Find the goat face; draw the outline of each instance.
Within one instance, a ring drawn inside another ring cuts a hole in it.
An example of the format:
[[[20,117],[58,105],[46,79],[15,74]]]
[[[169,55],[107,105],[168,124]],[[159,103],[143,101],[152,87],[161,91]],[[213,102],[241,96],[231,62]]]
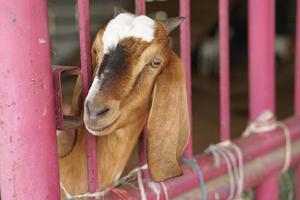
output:
[[[148,87],[148,91],[143,91],[143,82],[147,81],[147,85],[153,85],[155,79],[168,61],[168,57],[170,49],[168,34],[168,29],[161,23],[155,21],[145,16],[138,16],[128,13],[121,13],[109,22],[104,30],[99,31],[93,44],[92,51],[92,63],[94,65],[94,80],[85,101],[84,117],[85,125],[90,132],[95,135],[105,135],[113,132],[118,125],[120,116],[131,106],[140,106],[136,104],[143,104],[143,101],[138,102],[137,98],[141,100],[144,94],[145,97],[150,94],[153,87]],[[128,102],[129,99],[135,102]]]
[[[132,137],[137,138],[143,127],[148,116],[147,131],[147,155],[149,168],[152,178],[156,181],[162,181],[172,177],[180,175],[182,171],[180,167],[179,160],[183,152],[188,139],[189,125],[184,68],[180,60],[170,47],[168,34],[181,23],[182,18],[171,18],[164,21],[155,21],[145,16],[138,16],[128,13],[121,13],[110,21],[104,30],[99,31],[93,44],[92,51],[92,63],[94,78],[91,88],[85,101],[84,114],[85,125],[90,132],[98,136],[110,134],[120,129],[120,133],[130,132]]]

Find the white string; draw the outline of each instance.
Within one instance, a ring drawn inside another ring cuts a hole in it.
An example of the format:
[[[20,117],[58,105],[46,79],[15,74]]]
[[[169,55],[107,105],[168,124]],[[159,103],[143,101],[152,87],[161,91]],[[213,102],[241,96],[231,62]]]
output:
[[[163,189],[165,200],[169,200],[168,190],[167,189],[164,183],[162,182],[160,182],[161,185]]]
[[[285,152],[285,162],[283,167],[281,171],[282,172],[286,172],[290,166],[292,153],[292,148],[291,141],[290,132],[288,128],[285,124],[281,122],[277,122],[277,126],[282,128],[283,132],[285,136],[286,145],[284,146],[286,147]]]
[[[140,194],[142,200],[147,200],[144,186],[142,178],[142,173],[140,168],[137,172],[138,186],[139,186]]]
[[[223,151],[221,147],[217,145],[210,145],[208,149],[207,150],[208,152],[212,152],[213,157],[214,157],[215,164],[218,168],[219,167],[220,161],[220,157],[223,157],[225,161],[227,168],[229,178],[230,186],[230,193],[228,197],[228,200],[231,200],[233,198],[234,192],[234,177],[233,173],[232,166],[230,163],[230,161],[227,154]]]
[[[237,199],[241,197],[243,190],[244,181],[243,160],[243,155],[241,150],[237,145],[230,142],[231,141],[226,141],[215,145],[210,145],[206,152],[208,152],[212,153],[214,159],[215,165],[219,167],[220,163],[220,158],[222,157],[225,161],[227,168],[230,185],[230,192],[228,198],[228,200]],[[237,160],[235,157],[229,148],[230,148],[234,151],[237,156]]]
[[[255,121],[249,124],[241,136],[246,137],[252,134],[258,133],[262,133],[274,130],[279,127],[282,129],[285,137],[286,146],[285,153],[285,161],[282,169],[281,172],[285,172],[290,166],[292,153],[292,149],[290,131],[289,129],[283,122],[277,121],[274,115],[271,111],[267,110],[268,111],[264,111],[261,115],[259,115]]]
[[[148,169],[148,165],[146,163],[144,166],[138,167],[134,169],[127,175],[121,178],[114,182],[114,183],[112,186],[112,188],[114,188],[123,184],[127,183],[129,179],[135,176],[135,174],[137,175],[138,183],[142,200],[147,200],[146,197],[144,186],[142,179],[141,171],[144,170]],[[110,188],[105,189],[105,190],[92,193],[89,192],[77,195],[73,195],[68,192],[66,188],[62,182],[60,182],[60,186],[63,191],[65,195],[67,200],[81,199],[84,198],[94,198],[98,199],[104,197],[110,190]]]
[[[152,191],[156,194],[156,200],[160,200],[160,186],[156,183],[151,181],[151,182],[148,183],[149,188],[153,190]]]
[[[232,146],[236,153],[238,158],[238,167],[239,165],[238,170],[239,174],[238,175],[239,178],[237,184],[239,187],[237,189],[237,193],[236,195],[239,199],[242,194],[244,186],[244,170],[243,165],[244,167],[243,160],[243,154],[241,150],[236,144],[232,143]]]

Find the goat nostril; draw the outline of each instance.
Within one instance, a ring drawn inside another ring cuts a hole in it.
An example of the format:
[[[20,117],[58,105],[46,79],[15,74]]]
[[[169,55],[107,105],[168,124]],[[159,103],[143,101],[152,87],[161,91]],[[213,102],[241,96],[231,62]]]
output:
[[[101,107],[94,105],[89,101],[87,101],[85,105],[86,110],[88,115],[93,118],[98,117],[100,117],[106,114],[110,111],[110,108],[107,106],[99,106]]]
[[[107,107],[105,107],[102,109],[97,111],[96,116],[100,116],[104,115],[110,111],[111,110]]]

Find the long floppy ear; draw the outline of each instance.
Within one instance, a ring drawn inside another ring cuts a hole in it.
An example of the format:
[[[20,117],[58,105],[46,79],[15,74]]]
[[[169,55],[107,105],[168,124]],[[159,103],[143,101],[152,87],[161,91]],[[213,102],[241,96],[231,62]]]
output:
[[[175,176],[181,175],[182,171],[180,165],[180,158],[182,155],[188,139],[189,129],[189,125],[187,101],[186,87],[184,69],[183,65],[175,53],[172,51],[169,62],[158,76],[154,87],[152,104],[151,107],[147,127],[147,133],[148,143],[147,147],[148,155],[148,164],[152,178],[156,181],[162,181]]]

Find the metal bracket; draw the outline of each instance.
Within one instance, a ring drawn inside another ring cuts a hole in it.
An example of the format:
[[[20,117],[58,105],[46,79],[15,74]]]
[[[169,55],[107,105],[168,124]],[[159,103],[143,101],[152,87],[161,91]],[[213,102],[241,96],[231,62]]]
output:
[[[83,125],[83,122],[80,116],[76,116],[64,115],[63,112],[63,100],[62,95],[61,76],[64,75],[72,75],[81,76],[80,68],[79,67],[71,66],[52,66],[52,71],[54,84],[55,102],[56,123],[56,128],[59,130],[74,130],[78,128]]]

